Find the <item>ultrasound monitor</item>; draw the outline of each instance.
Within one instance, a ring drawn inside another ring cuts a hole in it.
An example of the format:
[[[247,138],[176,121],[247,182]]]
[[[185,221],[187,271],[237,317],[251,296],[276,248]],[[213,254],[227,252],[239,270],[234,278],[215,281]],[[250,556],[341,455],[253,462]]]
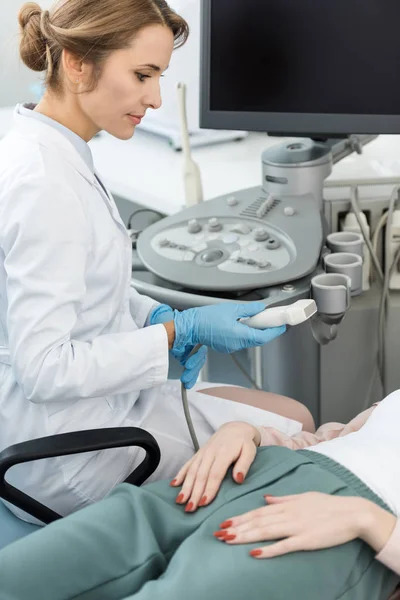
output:
[[[226,129],[268,132],[272,135],[282,135],[316,137],[344,137],[351,134],[400,134],[400,0],[202,0],[201,96],[201,126],[210,129]]]

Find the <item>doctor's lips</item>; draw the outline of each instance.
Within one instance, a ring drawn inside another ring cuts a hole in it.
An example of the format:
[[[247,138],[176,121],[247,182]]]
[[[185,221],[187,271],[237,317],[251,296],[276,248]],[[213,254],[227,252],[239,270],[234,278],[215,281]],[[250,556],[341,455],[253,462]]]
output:
[[[127,115],[135,125],[139,125],[140,124],[142,119],[143,119],[145,115],[144,114],[140,115],[135,115],[129,114]]]

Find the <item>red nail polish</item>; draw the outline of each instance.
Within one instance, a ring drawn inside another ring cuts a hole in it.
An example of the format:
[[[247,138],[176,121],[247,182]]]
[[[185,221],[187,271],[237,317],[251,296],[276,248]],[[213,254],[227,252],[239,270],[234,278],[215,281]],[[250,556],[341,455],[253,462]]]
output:
[[[222,529],[226,529],[231,527],[233,523],[232,520],[227,520],[222,523],[221,522],[220,528]]]
[[[255,557],[261,556],[262,555],[262,551],[258,549],[255,549],[249,552],[250,556]]]
[[[172,486],[176,485],[176,481],[178,480],[174,479],[170,482],[170,486]]]
[[[207,502],[207,497],[205,496],[203,496],[200,501],[199,506],[204,506]]]
[[[217,531],[216,533],[215,531],[213,535],[218,538],[225,538],[227,535],[228,534],[224,531]]]
[[[240,472],[239,472],[236,477],[236,481],[241,484],[242,482],[243,484],[244,478],[244,474]]]
[[[180,503],[182,502],[184,498],[184,494],[182,493],[181,493],[177,496],[176,501],[176,503]]]
[[[194,505],[193,502],[189,502],[186,507],[185,510],[185,512],[191,512],[193,508]]]
[[[232,535],[227,535],[222,539],[225,541],[232,541],[238,537],[234,534],[230,534]]]

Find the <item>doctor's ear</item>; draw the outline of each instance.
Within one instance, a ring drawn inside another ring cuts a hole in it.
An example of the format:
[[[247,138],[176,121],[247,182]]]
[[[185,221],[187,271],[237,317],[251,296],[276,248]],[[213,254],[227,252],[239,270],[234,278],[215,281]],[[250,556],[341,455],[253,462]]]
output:
[[[67,80],[68,86],[72,89],[76,89],[77,84],[86,84],[91,80],[93,72],[93,66],[68,50],[64,49],[62,52],[62,68]]]

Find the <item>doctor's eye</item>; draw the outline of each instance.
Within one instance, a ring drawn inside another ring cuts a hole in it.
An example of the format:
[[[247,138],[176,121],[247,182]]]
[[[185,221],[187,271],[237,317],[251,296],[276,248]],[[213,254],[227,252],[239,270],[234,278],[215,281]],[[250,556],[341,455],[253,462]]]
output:
[[[152,77],[149,75],[147,75],[137,72],[135,74],[139,82],[144,83],[146,79]]]

